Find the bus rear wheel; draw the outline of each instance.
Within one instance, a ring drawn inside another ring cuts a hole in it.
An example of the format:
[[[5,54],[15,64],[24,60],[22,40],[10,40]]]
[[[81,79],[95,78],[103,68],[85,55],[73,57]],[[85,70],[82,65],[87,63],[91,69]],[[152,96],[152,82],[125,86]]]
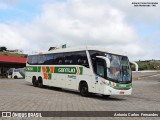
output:
[[[38,84],[37,82],[39,88],[42,88],[43,87],[42,78],[39,78],[38,80]]]
[[[38,86],[38,81],[36,80],[33,81],[33,86],[36,87]]]
[[[86,82],[82,83],[80,85],[80,94],[85,97],[87,97],[89,94],[88,90],[88,86]]]

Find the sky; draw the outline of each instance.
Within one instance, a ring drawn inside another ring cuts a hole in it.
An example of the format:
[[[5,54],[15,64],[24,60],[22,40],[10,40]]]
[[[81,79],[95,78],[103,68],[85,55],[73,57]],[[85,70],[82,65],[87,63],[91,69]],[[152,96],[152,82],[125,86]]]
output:
[[[81,46],[86,45],[99,46],[99,47],[111,49],[127,54],[131,60],[144,60],[153,59],[160,60],[160,13],[159,15],[160,7],[160,0],[153,0],[159,4],[154,7],[135,7],[131,2],[154,2],[151,0],[0,0],[0,46],[5,46],[9,49],[20,49],[24,51],[24,53],[31,53],[39,51],[46,51],[52,46],[60,46],[66,44],[70,47]]]

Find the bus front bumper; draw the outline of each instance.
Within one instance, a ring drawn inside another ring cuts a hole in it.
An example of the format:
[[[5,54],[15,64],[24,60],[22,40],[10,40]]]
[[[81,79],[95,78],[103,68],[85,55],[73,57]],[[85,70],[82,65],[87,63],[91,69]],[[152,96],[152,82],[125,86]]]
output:
[[[117,89],[110,87],[106,87],[106,89],[104,89],[104,95],[131,95],[132,91],[132,88],[126,90],[124,89],[119,90],[121,89]]]

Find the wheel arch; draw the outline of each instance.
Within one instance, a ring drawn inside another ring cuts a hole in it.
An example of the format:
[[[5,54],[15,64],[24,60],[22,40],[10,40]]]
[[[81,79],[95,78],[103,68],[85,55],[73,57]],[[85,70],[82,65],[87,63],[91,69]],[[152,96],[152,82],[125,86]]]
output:
[[[78,90],[80,90],[80,85],[84,83],[86,83],[88,87],[88,91],[89,91],[89,87],[87,81],[85,80],[81,80],[79,83]]]
[[[15,74],[13,78],[15,79],[18,79],[18,76],[16,75]]]

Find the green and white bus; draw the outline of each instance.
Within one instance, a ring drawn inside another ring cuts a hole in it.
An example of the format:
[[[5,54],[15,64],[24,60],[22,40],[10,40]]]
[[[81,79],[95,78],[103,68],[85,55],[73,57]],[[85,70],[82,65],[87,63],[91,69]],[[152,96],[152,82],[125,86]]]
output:
[[[25,68],[10,68],[7,72],[7,78],[9,78],[20,79],[18,78],[24,79],[25,77]]]
[[[43,87],[43,85],[48,86],[52,86],[61,88],[65,88],[80,91],[81,96],[87,96],[91,93],[96,93],[101,94],[105,96],[114,95],[130,95],[132,91],[132,74],[128,57],[124,55],[121,55],[110,52],[102,48],[93,47],[89,46],[74,48],[70,48],[58,49],[39,54],[31,55],[28,56],[26,66],[26,75],[25,80],[29,82],[33,83],[33,86],[38,87]]]

